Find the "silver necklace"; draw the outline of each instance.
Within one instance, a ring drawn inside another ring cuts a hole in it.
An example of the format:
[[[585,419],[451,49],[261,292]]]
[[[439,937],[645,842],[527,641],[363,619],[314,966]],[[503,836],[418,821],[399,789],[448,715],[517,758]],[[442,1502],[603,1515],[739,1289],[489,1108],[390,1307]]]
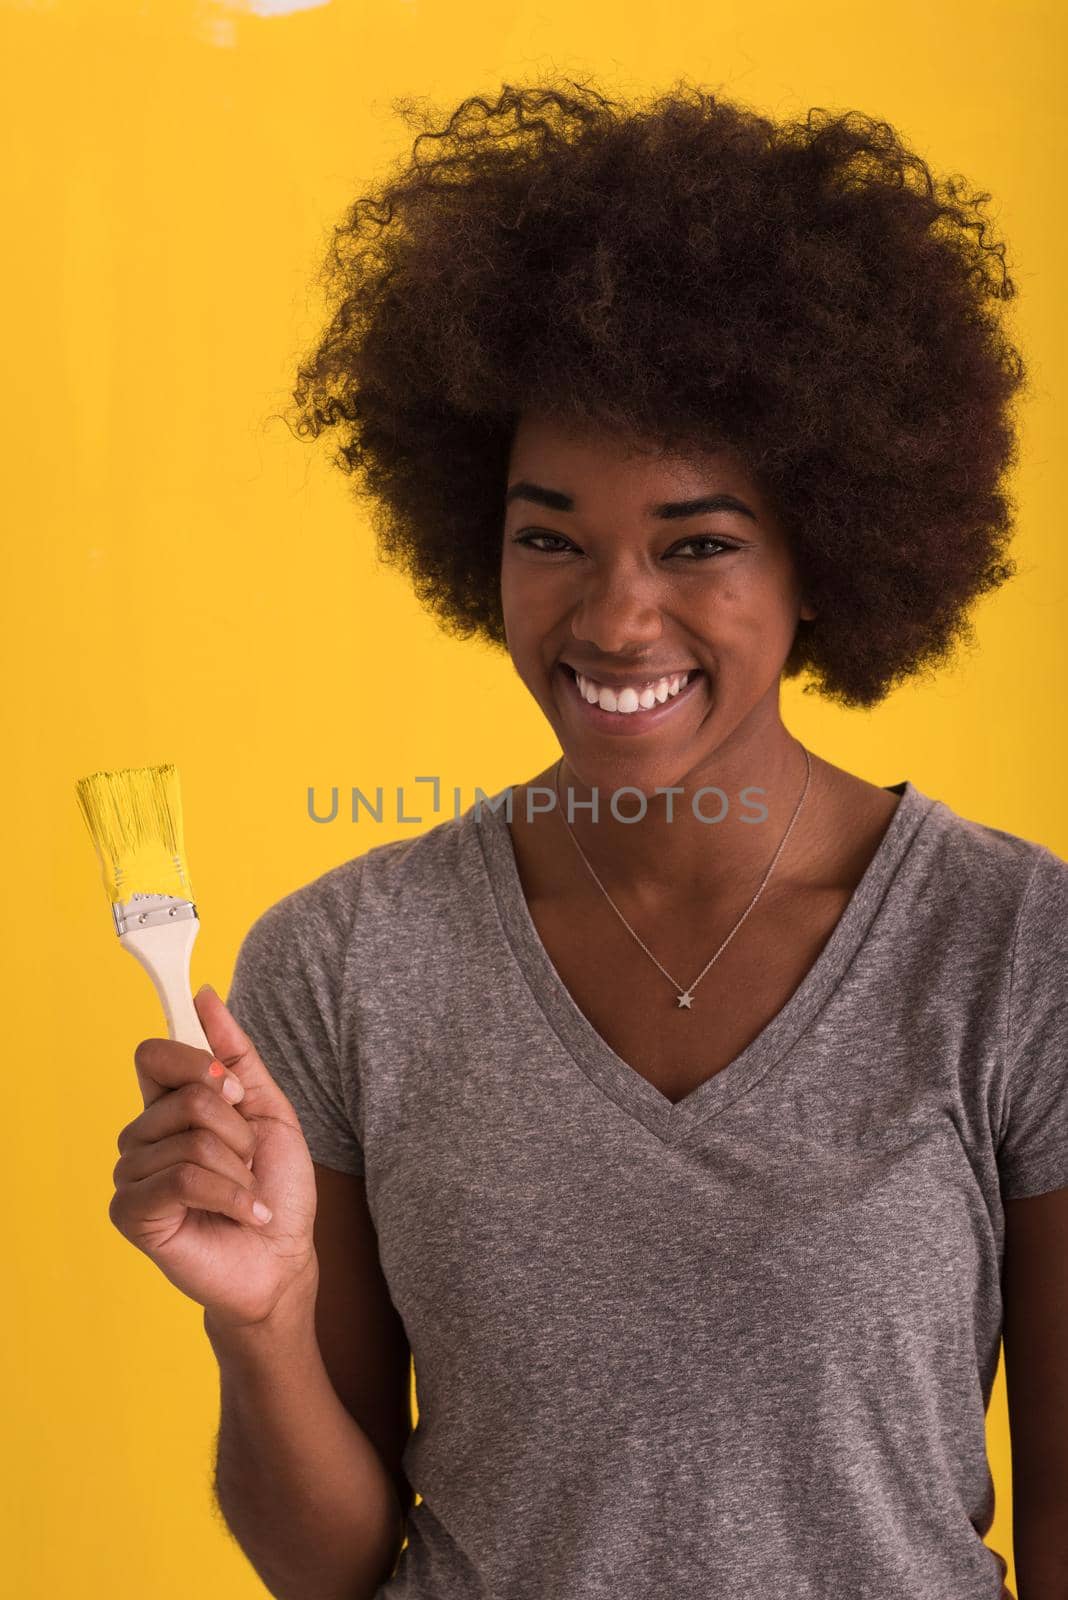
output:
[[[749,905],[713,956],[687,989],[682,989],[662,965],[620,911],[599,878],[579,842],[569,822],[560,796],[559,777],[563,756],[558,760],[555,770],[555,787],[557,799],[561,804],[561,817],[583,861],[606,899],[627,930],[677,991],[677,1006],[682,1009],[692,1009],[693,991],[752,911],[763,892],[801,811],[808,790],[811,773],[811,761],[807,747],[802,746],[806,761],[806,777],[802,793],[789,824],[755,895]]]

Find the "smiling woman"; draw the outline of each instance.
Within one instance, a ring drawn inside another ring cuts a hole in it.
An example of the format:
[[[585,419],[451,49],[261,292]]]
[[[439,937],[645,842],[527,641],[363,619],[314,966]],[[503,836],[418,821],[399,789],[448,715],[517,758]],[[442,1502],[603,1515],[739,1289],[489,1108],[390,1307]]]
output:
[[[370,849],[269,907],[242,943],[229,1006],[295,1110],[315,1162],[349,1176],[349,1190],[320,1174],[321,1343],[354,1422],[347,1451],[310,1452],[290,1423],[245,1441],[302,1468],[310,1505],[334,1507],[336,1548],[365,1551],[335,1588],[367,1599],[368,1554],[390,1549],[382,1485],[396,1483],[408,1533],[380,1600],[642,1600],[655,1595],[1000,1600],[1007,1562],[985,1543],[994,1512],[983,1425],[1005,1326],[1022,1600],[1053,1600],[1068,1578],[1068,1399],[1060,1350],[1068,1330],[1068,864],[1045,846],[959,815],[906,779],[877,786],[811,753],[782,723],[783,679],[860,708],[948,658],[977,596],[1010,578],[1008,469],[1023,366],[995,312],[1014,291],[978,196],[934,174],[889,125],[851,111],[781,124],[691,88],[629,110],[576,83],[472,98],[416,142],[410,165],[350,209],[327,265],[333,314],[294,391],[300,432],[338,431],[340,463],[370,502],[381,544],[447,628],[503,647],[561,747],[551,768],[419,836]],[[313,1539],[275,1507],[255,1535],[292,1564]],[[415,1358],[420,1421],[406,1432],[408,1348]],[[758,799],[759,807],[702,808],[708,793]]]

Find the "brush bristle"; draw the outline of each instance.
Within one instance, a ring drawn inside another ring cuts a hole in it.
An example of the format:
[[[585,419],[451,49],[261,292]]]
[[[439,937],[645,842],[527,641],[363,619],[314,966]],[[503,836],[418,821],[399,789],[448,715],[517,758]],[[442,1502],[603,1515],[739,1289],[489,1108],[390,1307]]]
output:
[[[127,899],[135,892],[166,894],[193,900],[184,860],[181,799],[177,770],[172,764],[157,766],[98,772],[78,780],[75,786],[77,800],[96,849],[109,898],[113,903]]]

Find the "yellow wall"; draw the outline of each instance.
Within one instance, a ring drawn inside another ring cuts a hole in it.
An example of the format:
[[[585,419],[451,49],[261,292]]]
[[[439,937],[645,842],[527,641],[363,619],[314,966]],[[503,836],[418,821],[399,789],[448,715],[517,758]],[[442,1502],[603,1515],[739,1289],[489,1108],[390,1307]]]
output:
[[[887,117],[939,167],[957,168],[992,193],[1022,296],[1015,320],[1036,381],[1017,479],[1020,578],[977,610],[979,648],[933,686],[902,691],[872,714],[833,710],[786,687],[784,717],[811,748],[880,785],[906,778],[964,814],[1068,852],[1064,729],[1068,568],[1064,527],[1062,290],[1064,121],[1056,114],[1064,63],[1064,15],[1055,0],[905,0],[889,10],[825,0],[678,0],[673,4],[366,0],[283,6],[237,0],[9,0],[0,9],[4,345],[3,625],[6,873],[5,1292],[0,1349],[6,1380],[0,1588],[25,1600],[260,1596],[263,1587],[209,1509],[210,1452],[217,1416],[216,1369],[197,1308],[109,1224],[116,1133],[141,1109],[130,1055],[139,1038],[164,1031],[151,984],[119,947],[71,786],[94,769],[174,760],[183,780],[189,862],[203,923],[192,975],[225,991],[240,936],[265,905],[349,855],[418,826],[312,825],[304,810],[307,785],[407,783],[419,772],[487,791],[533,776],[557,754],[546,726],[504,657],[441,635],[395,575],[376,566],[366,527],[327,457],[266,418],[286,400],[294,362],[318,323],[311,281],[334,218],[412,137],[388,108],[394,94],[429,95],[438,107],[558,67],[627,95],[666,88],[681,74],[775,115],[848,104]],[[1002,1370],[988,1421],[999,1508],[989,1542],[1010,1552],[1010,1478]]]

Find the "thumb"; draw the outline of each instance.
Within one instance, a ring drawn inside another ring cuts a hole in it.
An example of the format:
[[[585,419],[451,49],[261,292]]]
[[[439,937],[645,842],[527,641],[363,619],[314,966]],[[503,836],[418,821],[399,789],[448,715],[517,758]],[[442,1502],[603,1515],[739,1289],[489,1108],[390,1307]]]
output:
[[[203,984],[193,997],[194,1005],[214,1056],[239,1078],[248,1095],[259,1096],[261,1106],[266,1095],[284,1097],[267,1070],[255,1046],[211,985]],[[241,1101],[242,1108],[246,1108],[246,1101]]]

